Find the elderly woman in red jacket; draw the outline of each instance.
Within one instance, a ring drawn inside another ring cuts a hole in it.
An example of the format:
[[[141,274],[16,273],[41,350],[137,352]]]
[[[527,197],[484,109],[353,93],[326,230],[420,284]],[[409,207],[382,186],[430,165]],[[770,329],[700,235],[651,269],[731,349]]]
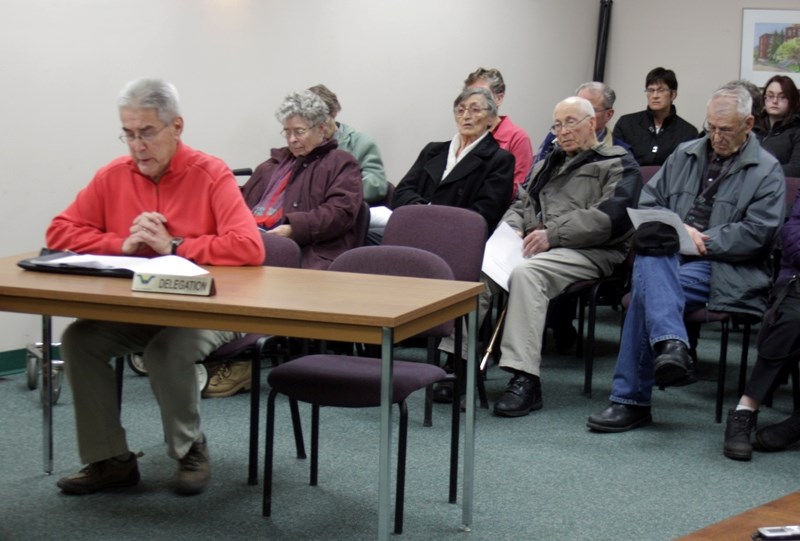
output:
[[[302,251],[302,268],[326,269],[337,255],[360,244],[354,225],[364,197],[359,164],[350,154],[337,148],[336,140],[325,140],[324,126],[329,114],[328,108],[317,95],[309,91],[289,94],[276,112],[277,119],[283,126],[282,134],[286,139],[288,146],[272,150],[270,159],[258,166],[242,190],[245,199],[262,231],[291,238],[298,243]]]

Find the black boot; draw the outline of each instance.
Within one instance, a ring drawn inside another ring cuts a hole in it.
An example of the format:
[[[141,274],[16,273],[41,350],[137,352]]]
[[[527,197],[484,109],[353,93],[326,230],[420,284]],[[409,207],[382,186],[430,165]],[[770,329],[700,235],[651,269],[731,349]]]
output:
[[[662,389],[669,386],[682,386],[696,382],[693,373],[693,363],[687,347],[681,340],[665,340],[655,344],[654,349],[656,355],[654,362],[655,384]]]
[[[752,452],[753,448],[751,440],[751,434],[756,425],[758,412],[747,410],[729,410],[726,423],[724,447],[724,455],[729,458],[736,460],[749,461],[752,456]]]
[[[779,451],[787,448],[800,440],[800,412],[795,412],[792,416],[779,423],[762,428],[756,432],[756,437],[757,449],[761,451]]]

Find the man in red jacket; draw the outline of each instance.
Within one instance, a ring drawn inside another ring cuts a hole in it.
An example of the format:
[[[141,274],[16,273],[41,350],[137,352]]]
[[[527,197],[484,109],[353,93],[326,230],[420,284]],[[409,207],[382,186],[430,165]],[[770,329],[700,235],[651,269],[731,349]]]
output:
[[[121,92],[118,103],[122,128],[121,141],[128,145],[130,155],[116,159],[98,171],[90,183],[63,212],[54,218],[47,231],[47,246],[52,249],[109,255],[153,256],[175,254],[205,265],[258,265],[264,261],[264,247],[252,215],[242,199],[232,173],[222,161],[192,149],[180,142],[184,123],[179,111],[177,90],[162,80],[144,79],[129,82]],[[77,320],[63,332],[61,350],[74,397],[79,454],[86,467],[56,483],[64,493],[87,494],[110,488],[136,486],[140,476],[136,456],[130,452],[120,418],[115,377],[109,363],[112,358],[141,351],[151,386],[159,405],[168,454],[179,463],[174,489],[181,494],[197,494],[205,490],[211,476],[206,441],[200,428],[199,399],[194,364],[235,336],[228,332],[87,320]]]

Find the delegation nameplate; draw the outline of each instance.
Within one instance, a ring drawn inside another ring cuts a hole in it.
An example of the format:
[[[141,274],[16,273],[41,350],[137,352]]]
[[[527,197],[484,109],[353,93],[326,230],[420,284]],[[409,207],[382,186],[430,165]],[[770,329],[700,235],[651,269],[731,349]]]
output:
[[[136,272],[133,277],[132,286],[133,291],[151,292],[201,296],[210,296],[215,294],[215,287],[212,275],[186,276],[163,274],[142,273]]]

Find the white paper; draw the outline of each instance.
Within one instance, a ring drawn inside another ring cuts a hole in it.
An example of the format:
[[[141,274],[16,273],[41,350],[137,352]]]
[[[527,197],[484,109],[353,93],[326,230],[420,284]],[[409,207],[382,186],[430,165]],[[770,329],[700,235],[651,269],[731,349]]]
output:
[[[502,220],[486,243],[482,267],[482,271],[490,278],[508,292],[508,280],[513,269],[524,260],[523,253],[523,240],[514,229]]]
[[[183,276],[199,276],[208,272],[185,258],[175,255],[169,255],[153,258],[81,254],[79,255],[68,255],[57,259],[41,260],[33,260],[32,262],[38,265],[60,267],[58,266],[101,269],[125,269],[137,272]]]
[[[370,207],[370,221],[369,228],[373,229],[377,228],[381,229],[385,228],[389,218],[392,214],[392,210],[385,206]]]
[[[699,255],[696,246],[685,227],[680,217],[673,211],[661,208],[655,209],[638,209],[628,208],[627,210],[633,225],[637,229],[642,223],[651,222],[660,222],[672,226],[676,231],[679,238],[680,246],[679,253],[686,255]]]

